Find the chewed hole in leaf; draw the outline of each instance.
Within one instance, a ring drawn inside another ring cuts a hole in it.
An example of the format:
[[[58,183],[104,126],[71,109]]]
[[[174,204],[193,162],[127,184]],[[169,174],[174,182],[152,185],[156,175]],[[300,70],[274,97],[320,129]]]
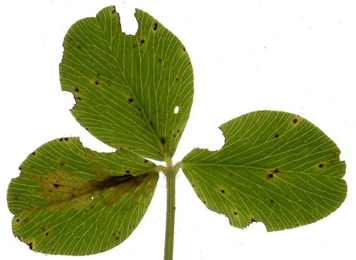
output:
[[[174,110],[174,113],[177,114],[178,113],[180,108],[178,107],[180,106],[176,106]]]
[[[138,29],[138,25],[137,21],[134,16],[135,12],[134,10],[130,10],[125,8],[121,8],[120,11],[121,12],[113,12],[113,15],[119,15],[120,19],[121,31],[127,35],[136,35]]]

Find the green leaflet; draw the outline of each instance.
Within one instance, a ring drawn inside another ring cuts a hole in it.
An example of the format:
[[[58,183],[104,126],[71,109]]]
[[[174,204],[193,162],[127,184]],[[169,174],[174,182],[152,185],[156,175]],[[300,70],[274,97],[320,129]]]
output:
[[[79,21],[70,28],[64,40],[64,53],[63,60],[60,66],[60,73],[62,89],[73,93],[76,101],[72,114],[83,127],[100,140],[114,148],[122,147],[135,152],[142,156],[162,161],[173,156],[188,119],[193,99],[193,71],[188,54],[179,39],[150,15],[140,10],[136,10],[136,16],[138,23],[138,30],[135,36],[124,35],[121,30],[120,19],[114,7],[107,7],[98,13],[96,18],[87,18]]]
[[[209,209],[225,215],[229,218],[231,225],[240,228],[246,227],[253,221],[260,221],[264,223],[268,231],[282,230],[312,223],[328,215],[337,209],[345,199],[347,188],[345,181],[341,179],[344,175],[346,166],[344,162],[338,160],[340,152],[335,143],[326,136],[322,131],[306,120],[298,116],[284,112],[264,111],[250,113],[227,122],[220,127],[225,136],[225,145],[218,151],[211,152],[207,150],[195,149],[188,154],[182,161],[182,169],[200,198]]]
[[[114,153],[99,153],[83,147],[78,138],[61,138],[45,144],[29,155],[20,167],[21,175],[10,183],[7,197],[9,209],[15,215],[13,219],[13,233],[22,241],[28,244],[32,250],[48,254],[81,255],[94,254],[113,248],[125,240],[134,230],[144,215],[151,201],[158,179],[158,173],[154,164],[122,148]]]

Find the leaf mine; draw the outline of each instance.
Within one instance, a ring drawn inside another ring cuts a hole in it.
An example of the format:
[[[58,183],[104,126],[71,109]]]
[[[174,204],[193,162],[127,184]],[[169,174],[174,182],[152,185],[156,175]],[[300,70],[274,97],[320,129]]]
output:
[[[7,200],[10,211],[14,214],[13,223],[13,231],[15,236],[28,245],[32,250],[48,254],[79,255],[93,254],[105,251],[123,242],[134,230],[144,215],[151,201],[158,179],[158,173],[154,164],[143,158],[124,149],[120,149],[113,153],[98,153],[82,146],[78,138],[60,138],[43,145],[27,157],[20,167],[21,173],[19,177],[12,180],[8,189]]]

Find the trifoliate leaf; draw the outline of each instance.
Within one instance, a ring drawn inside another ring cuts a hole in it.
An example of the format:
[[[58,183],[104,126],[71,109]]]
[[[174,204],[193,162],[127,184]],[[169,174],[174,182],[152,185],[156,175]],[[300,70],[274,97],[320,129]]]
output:
[[[15,215],[13,219],[13,234],[27,244],[32,250],[48,254],[81,255],[94,254],[113,248],[125,240],[134,230],[144,215],[153,195],[158,178],[158,173],[154,164],[128,151],[121,149],[113,153],[99,153],[83,147],[78,138],[61,138],[45,144],[29,155],[20,167],[21,173],[19,177],[12,180],[9,186],[7,198],[10,211]]]
[[[178,38],[150,15],[140,10],[136,10],[136,16],[138,23],[138,30],[135,36],[125,35],[121,29],[120,19],[114,7],[107,7],[98,13],[95,18],[87,18],[79,21],[70,28],[64,40],[64,56],[60,68],[61,84],[63,90],[72,92],[75,96],[76,104],[72,110],[72,114],[83,127],[100,140],[114,148],[123,147],[146,157],[162,161],[167,157],[172,157],[175,151],[188,119],[193,99],[193,72],[189,57],[185,48]]]
[[[345,182],[342,178],[345,172],[345,163],[339,160],[340,152],[335,143],[326,136],[322,131],[306,120],[296,115],[283,112],[264,111],[250,113],[227,122],[220,127],[225,136],[225,143],[221,150],[213,151],[195,149],[186,156],[182,163],[182,169],[194,188],[196,193],[209,209],[225,215],[229,218],[231,225],[240,228],[244,228],[254,221],[260,221],[264,223],[268,231],[282,230],[308,224],[325,217],[337,209],[342,203],[346,196],[347,187]]]

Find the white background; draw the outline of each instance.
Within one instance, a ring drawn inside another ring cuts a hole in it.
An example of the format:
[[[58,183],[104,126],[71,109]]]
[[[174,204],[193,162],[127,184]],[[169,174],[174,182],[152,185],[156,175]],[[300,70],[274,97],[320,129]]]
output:
[[[223,144],[223,137],[217,126],[233,118],[251,111],[266,109],[287,111],[303,116],[323,130],[342,149],[341,159],[347,162],[346,180],[349,188],[347,200],[334,214],[314,224],[287,231],[267,233],[262,223],[254,224],[243,231],[230,226],[227,218],[210,211],[198,199],[182,173],[178,175],[177,195],[175,260],[190,259],[275,259],[356,259],[356,137],[355,99],[356,71],[356,4],[353,0],[315,1],[311,0],[287,1],[221,0],[217,1],[183,0],[90,1],[58,0],[8,0],[0,2],[0,54],[0,114],[0,133],[1,141],[0,158],[1,254],[8,259],[71,259],[75,257],[53,256],[34,253],[11,234],[11,215],[6,206],[6,190],[11,179],[19,175],[18,167],[28,154],[44,143],[58,137],[79,136],[86,146],[98,151],[113,151],[88,134],[75,120],[69,111],[74,102],[72,95],[61,91],[59,81],[58,68],[62,55],[62,43],[65,33],[73,23],[82,18],[95,15],[100,10],[109,5],[117,5],[117,11],[125,13],[123,26],[135,31],[134,8],[139,8],[151,14],[181,39],[190,55],[195,72],[195,95],[190,119],[176,154],[175,162],[179,161],[194,147],[217,149]],[[107,252],[97,255],[84,257],[83,259],[163,259],[165,212],[165,179],[161,177],[151,205],[141,224],[123,244]]]

